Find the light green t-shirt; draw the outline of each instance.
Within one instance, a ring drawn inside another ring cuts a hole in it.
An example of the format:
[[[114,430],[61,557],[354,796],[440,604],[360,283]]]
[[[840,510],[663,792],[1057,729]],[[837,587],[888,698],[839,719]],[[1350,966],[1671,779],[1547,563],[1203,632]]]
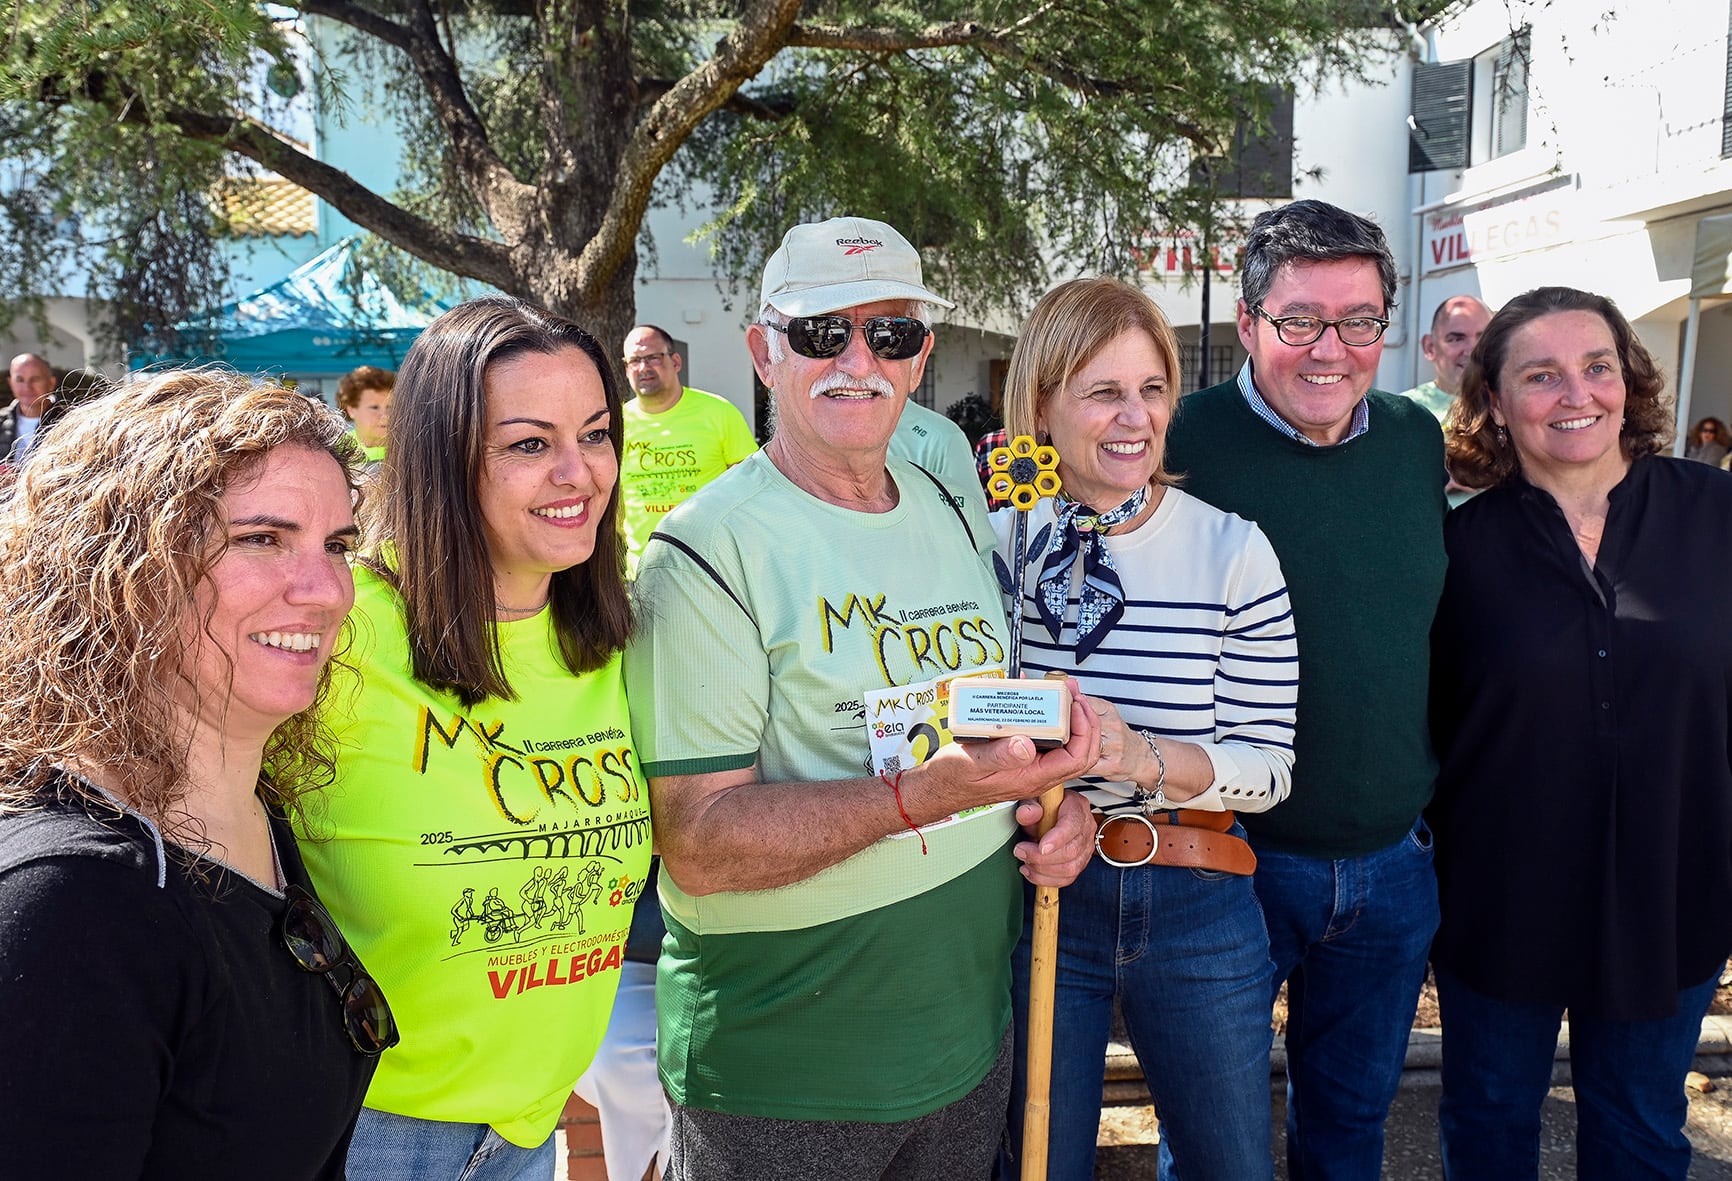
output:
[[[1437,385],[1435,381],[1429,381],[1403,392],[1403,396],[1410,398],[1430,411],[1441,425],[1454,403],[1454,397]]]
[[[677,403],[661,415],[651,415],[636,398],[624,404],[624,453],[620,474],[622,505],[621,519],[628,550],[628,564],[635,568],[650,535],[669,511],[726,470],[755,451],[758,446],[743,415],[731,402],[716,395],[687,387]]]
[[[587,1068],[606,1029],[634,901],[647,875],[651,845],[649,810],[631,734],[620,661],[576,678],[559,661],[548,614],[498,626],[504,669],[518,701],[487,700],[470,709],[412,679],[399,597],[375,575],[357,567],[352,663],[364,678],[356,696],[334,695],[333,726],[342,745],[336,784],[311,802],[301,828],[303,858],[323,900],[394,1008],[403,1040],[382,1056],[365,1103],[374,1109],[425,1119],[489,1124],[515,1145],[536,1146],[551,1133],[575,1080]]]
[[[635,726],[649,777],[757,768],[761,782],[821,782],[869,775],[867,692],[1003,664],[1008,634],[990,561],[993,539],[989,524],[953,486],[947,491],[900,459],[888,463],[901,497],[891,512],[870,515],[825,504],[790,483],[761,452],[703,490],[670,516],[645,553],[637,582],[640,631],[625,660]],[[893,835],[800,883],[769,890],[690,897],[664,872],[660,892],[669,931],[659,969],[660,1066],[664,1083],[678,1103],[732,1113],[794,1119],[892,1121],[921,1116],[966,1094],[989,1069],[1009,1017],[1009,956],[1020,926],[1020,878],[1008,847],[1015,821],[1006,806],[925,831],[927,854],[912,833]]]
[[[905,459],[965,490],[971,486],[979,492],[979,477],[971,443],[957,425],[945,416],[925,407],[910,399],[905,405],[889,445],[889,456]],[[985,505],[982,491],[982,510]]]

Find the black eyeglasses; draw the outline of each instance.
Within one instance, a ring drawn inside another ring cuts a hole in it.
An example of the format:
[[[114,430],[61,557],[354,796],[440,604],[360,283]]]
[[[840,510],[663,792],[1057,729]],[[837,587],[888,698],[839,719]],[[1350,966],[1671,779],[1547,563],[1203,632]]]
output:
[[[1309,316],[1272,317],[1259,305],[1252,308],[1253,313],[1263,318],[1273,325],[1280,340],[1287,345],[1296,347],[1310,345],[1320,339],[1326,329],[1334,327],[1341,342],[1352,347],[1365,347],[1378,342],[1391,322],[1385,318],[1358,316],[1332,320]]]
[[[288,904],[281,920],[280,937],[302,971],[321,974],[338,994],[345,1030],[355,1050],[372,1057],[398,1044],[399,1034],[388,1002],[374,979],[363,968],[344,939],[330,915],[319,902],[298,885],[290,884],[284,889]],[[347,969],[347,980],[340,983],[336,976],[338,969]]]
[[[662,362],[668,359],[672,354],[666,351],[662,351],[622,358],[622,363],[627,369],[635,365],[648,364],[652,366],[657,366]]]
[[[765,326],[785,334],[793,352],[811,359],[828,359],[841,355],[847,348],[853,332],[857,327],[862,331],[868,348],[877,357],[884,360],[905,360],[917,355],[929,334],[928,326],[913,317],[873,316],[858,325],[845,316],[830,315],[792,318],[784,325],[765,320]]]

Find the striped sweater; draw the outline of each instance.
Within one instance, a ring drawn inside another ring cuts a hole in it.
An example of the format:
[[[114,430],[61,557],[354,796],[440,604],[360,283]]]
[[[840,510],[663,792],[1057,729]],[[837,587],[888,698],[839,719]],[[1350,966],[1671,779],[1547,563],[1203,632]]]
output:
[[[1181,806],[1209,810],[1266,811],[1287,796],[1291,780],[1298,674],[1296,638],[1284,579],[1273,549],[1256,525],[1207,505],[1177,488],[1168,488],[1152,517],[1132,533],[1105,538],[1126,593],[1126,613],[1081,667],[1074,656],[1080,565],[1074,567],[1065,625],[1055,641],[1041,619],[1036,602],[1039,557],[1031,557],[1023,582],[1021,614],[1025,676],[1060,670],[1076,677],[1089,695],[1111,700],[1129,726],[1202,746],[1214,768],[1213,784]],[[1089,778],[1073,784],[1098,805],[1111,806],[1133,796],[1134,784]],[[1055,517],[1052,501],[1042,501],[1030,514],[1029,535],[1035,538]],[[1000,510],[993,518],[1007,562],[1014,510]]]

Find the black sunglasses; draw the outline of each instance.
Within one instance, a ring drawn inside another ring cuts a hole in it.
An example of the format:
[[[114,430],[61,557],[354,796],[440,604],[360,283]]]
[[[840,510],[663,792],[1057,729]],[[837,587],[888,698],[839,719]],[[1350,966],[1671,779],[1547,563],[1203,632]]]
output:
[[[918,354],[929,333],[927,326],[916,318],[897,316],[874,316],[857,325],[844,315],[795,317],[784,325],[765,320],[765,326],[784,333],[793,352],[810,359],[828,359],[841,355],[847,348],[853,332],[857,327],[862,331],[868,348],[877,357],[884,360],[905,360]]]
[[[316,899],[296,884],[289,884],[284,891],[288,904],[281,920],[280,937],[300,968],[304,971],[321,974],[338,994],[345,1030],[355,1050],[370,1056],[377,1055],[399,1043],[399,1034],[388,1002],[374,979],[363,968],[344,939],[330,915]],[[346,982],[339,982],[335,974],[340,967],[348,969]]]

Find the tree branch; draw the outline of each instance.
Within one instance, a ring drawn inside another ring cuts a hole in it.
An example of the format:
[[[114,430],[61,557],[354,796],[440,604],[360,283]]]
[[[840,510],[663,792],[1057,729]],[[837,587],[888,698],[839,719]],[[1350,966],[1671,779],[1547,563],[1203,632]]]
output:
[[[284,6],[312,15],[320,15],[336,21],[406,52],[410,49],[411,33],[407,28],[370,10],[345,0],[287,0]]]
[[[305,13],[328,17],[403,50],[410,60],[451,143],[454,158],[469,187],[496,230],[508,242],[520,240],[534,204],[535,188],[520,182],[494,150],[484,124],[469,99],[455,63],[441,41],[437,22],[426,0],[416,0],[409,6],[408,25],[398,24],[346,0],[299,0],[297,7]]]
[[[718,108],[766,122],[773,122],[786,118],[795,111],[796,105],[786,99],[768,102],[737,92]],[[660,99],[670,91],[676,83],[667,79],[639,79],[635,85],[639,105],[647,105]]]
[[[1051,58],[1033,53],[1017,42],[1012,34],[1027,29],[1033,20],[1053,8],[1049,3],[1004,30],[993,30],[973,21],[952,22],[918,30],[797,24],[790,31],[786,44],[790,47],[887,54],[904,53],[925,49],[968,47],[1022,67],[1083,96],[1116,99],[1146,93],[1143,88],[1081,72]],[[1200,126],[1169,114],[1168,118],[1175,131],[1190,142],[1213,151],[1219,138]],[[1187,98],[1182,89],[1166,83],[1160,87],[1181,99]]]
[[[785,45],[802,0],[750,0],[732,31],[719,42],[714,56],[673,85],[653,104],[635,129],[619,163],[618,179],[599,229],[584,247],[577,263],[581,289],[599,292],[634,245],[659,173],[699,124],[734,97],[742,84],[757,74]]]
[[[213,143],[270,169],[331,204],[350,219],[432,265],[510,291],[515,281],[509,262],[509,249],[501,243],[448,231],[383,198],[348,175],[285,142],[264,125],[249,119],[183,110],[164,112],[162,117],[192,139]]]

